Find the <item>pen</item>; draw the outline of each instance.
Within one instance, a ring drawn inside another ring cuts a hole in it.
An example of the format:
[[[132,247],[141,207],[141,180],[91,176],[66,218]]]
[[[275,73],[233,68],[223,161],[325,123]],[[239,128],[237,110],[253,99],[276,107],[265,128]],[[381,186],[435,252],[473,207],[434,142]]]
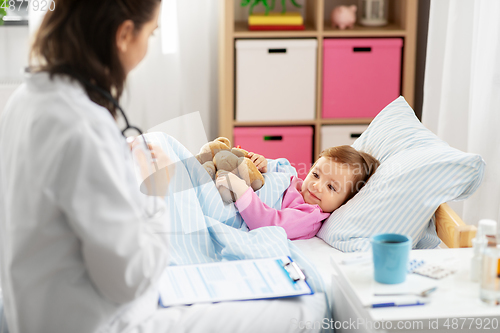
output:
[[[369,305],[367,306],[373,308],[390,307],[398,307],[415,306],[424,305],[427,303],[417,301],[416,302],[406,303],[397,303],[393,302],[385,303],[378,303]]]

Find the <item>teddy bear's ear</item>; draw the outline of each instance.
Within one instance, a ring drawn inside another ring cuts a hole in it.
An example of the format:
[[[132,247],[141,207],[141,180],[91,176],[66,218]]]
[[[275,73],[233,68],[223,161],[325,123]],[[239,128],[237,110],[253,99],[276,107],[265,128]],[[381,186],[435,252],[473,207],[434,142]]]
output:
[[[198,161],[203,165],[205,163],[209,161],[212,161],[213,157],[212,153],[210,150],[207,152],[199,153],[199,154],[195,156]]]
[[[213,141],[217,141],[220,142],[226,145],[229,150],[231,147],[231,145],[229,139],[228,139],[224,137],[219,137]]]
[[[212,151],[211,150],[210,146],[211,142],[204,144],[200,149],[199,153],[195,156],[200,163],[201,164],[203,165],[204,163],[213,159]]]
[[[214,157],[218,152],[223,151],[225,150],[230,151],[230,147],[225,143],[219,140],[222,139],[226,139],[228,144],[229,142],[230,141],[225,138],[219,138],[215,140],[207,143],[201,147],[200,151],[196,157],[199,162],[203,165],[204,163],[208,161],[212,161]]]
[[[239,157],[248,157],[248,152],[246,150],[239,148],[232,148],[231,151],[234,154]]]

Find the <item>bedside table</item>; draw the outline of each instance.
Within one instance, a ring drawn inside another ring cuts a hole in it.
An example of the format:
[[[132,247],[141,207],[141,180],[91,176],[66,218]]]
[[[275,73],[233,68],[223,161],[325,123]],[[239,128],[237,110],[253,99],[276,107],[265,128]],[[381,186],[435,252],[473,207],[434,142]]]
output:
[[[432,332],[436,333],[449,332],[475,332],[479,331],[492,332],[500,332],[500,306],[495,307],[489,306],[481,301],[479,297],[479,283],[470,282],[470,263],[473,252],[471,248],[456,249],[411,250],[410,259],[424,260],[425,263],[455,268],[456,272],[444,278],[437,280],[415,274],[408,274],[406,282],[396,285],[386,285],[375,282],[373,278],[373,262],[345,265],[332,259],[334,270],[332,281],[333,316],[334,322],[329,324],[339,332]],[[420,292],[431,287],[438,288],[427,297],[411,296],[373,296],[374,293]],[[415,302],[416,300],[428,302],[424,305],[400,307],[372,308],[367,306],[375,303],[398,302]]]

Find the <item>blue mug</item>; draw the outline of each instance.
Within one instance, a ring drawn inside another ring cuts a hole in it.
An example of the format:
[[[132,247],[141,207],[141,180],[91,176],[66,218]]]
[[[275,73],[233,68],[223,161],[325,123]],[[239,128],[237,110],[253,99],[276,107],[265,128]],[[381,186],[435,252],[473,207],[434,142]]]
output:
[[[385,284],[397,284],[405,281],[407,273],[407,267],[409,260],[409,254],[412,247],[412,242],[410,237],[404,235],[387,233],[375,235],[371,239],[373,256],[374,270],[374,277],[375,281]]]

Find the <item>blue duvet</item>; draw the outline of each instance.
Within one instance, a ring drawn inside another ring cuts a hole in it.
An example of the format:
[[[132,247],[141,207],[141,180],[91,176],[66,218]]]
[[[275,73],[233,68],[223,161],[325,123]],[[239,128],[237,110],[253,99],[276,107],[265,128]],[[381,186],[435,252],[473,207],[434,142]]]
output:
[[[309,285],[316,292],[324,292],[324,284],[316,270],[297,247],[288,239],[284,230],[280,227],[265,227],[249,231],[246,225],[233,204],[225,205],[222,200],[214,183],[206,171],[187,149],[173,138],[165,134],[157,132],[147,134],[147,140],[159,144],[175,164],[175,175],[172,179],[169,188],[169,193],[165,198],[171,222],[171,231],[169,237],[171,253],[171,265],[181,265],[222,261],[261,258],[286,255],[291,257],[305,271]],[[256,192],[263,202],[272,208],[280,209],[283,194],[290,184],[290,177],[297,172],[286,159],[269,160],[268,173],[264,174],[266,184]]]

